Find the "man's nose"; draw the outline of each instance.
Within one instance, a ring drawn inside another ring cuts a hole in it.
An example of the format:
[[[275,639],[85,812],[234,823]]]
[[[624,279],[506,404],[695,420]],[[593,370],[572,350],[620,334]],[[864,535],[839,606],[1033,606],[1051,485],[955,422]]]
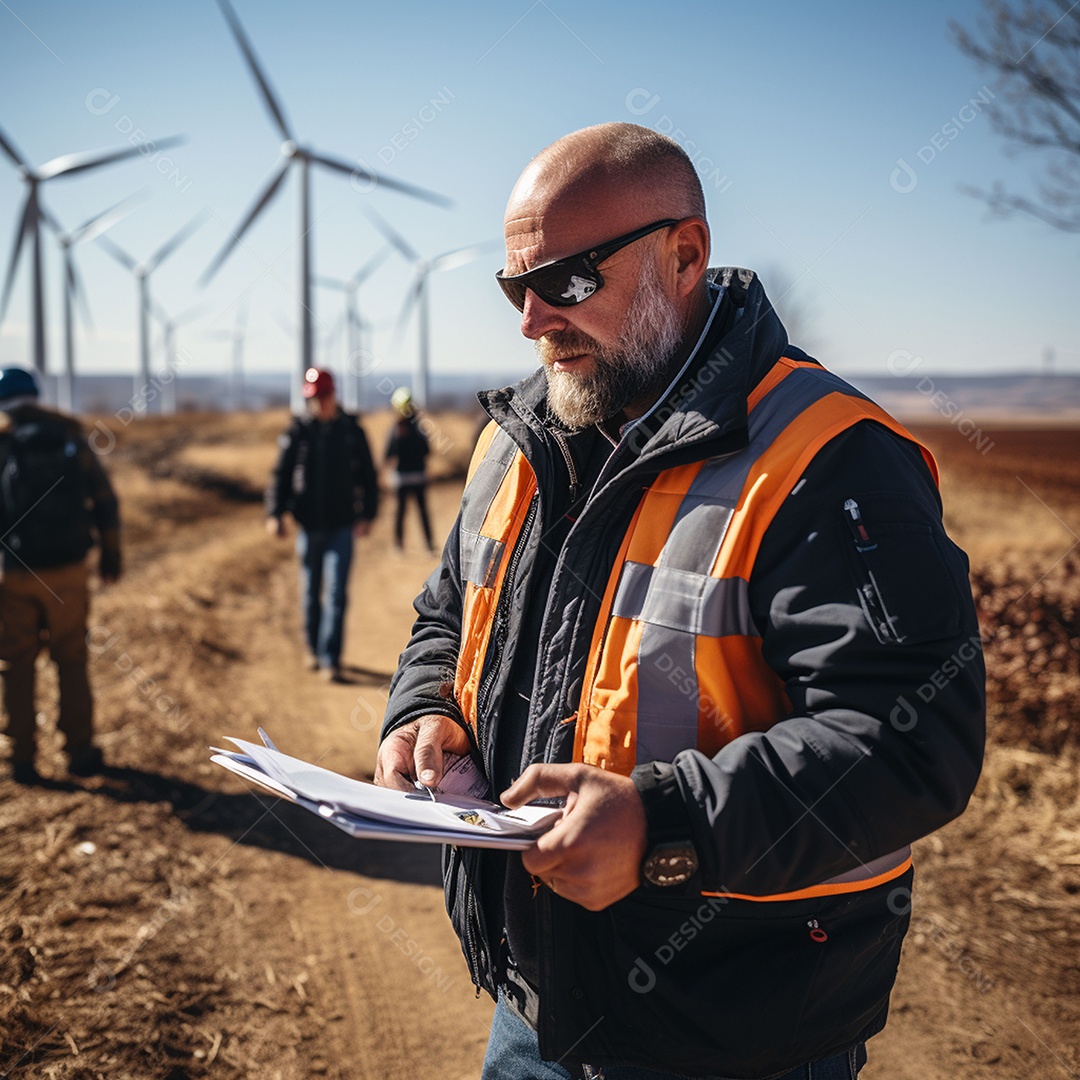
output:
[[[561,309],[548,304],[538,297],[531,289],[527,288],[521,322],[521,332],[527,339],[536,340],[553,331],[566,329],[569,323],[561,313]]]

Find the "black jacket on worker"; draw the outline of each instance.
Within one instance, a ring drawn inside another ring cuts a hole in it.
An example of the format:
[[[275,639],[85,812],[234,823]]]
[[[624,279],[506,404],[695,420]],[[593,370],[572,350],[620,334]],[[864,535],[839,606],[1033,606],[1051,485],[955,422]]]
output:
[[[882,1029],[910,910],[912,869],[864,891],[805,895],[822,883],[887,857],[961,813],[979,775],[984,737],[984,668],[964,555],[945,536],[935,482],[916,445],[875,421],[851,425],[820,448],[774,516],[759,545],[742,615],[759,631],[763,660],[782,683],[791,713],[767,729],[738,735],[712,758],[692,747],[632,770],[646,809],[650,843],[678,836],[693,841],[701,868],[684,886],[640,888],[601,912],[591,912],[531,883],[516,854],[453,847],[444,851],[446,902],[477,988],[505,996],[538,1032],[541,1056],[564,1064],[633,1065],[690,1076],[769,1077],[844,1050]],[[496,548],[462,529],[479,480],[510,468],[519,449],[535,475],[538,494],[518,542],[501,556],[507,568],[481,670],[475,728],[465,725],[495,795],[531,762],[571,760],[577,715],[605,590],[637,508],[660,473],[691,462],[720,463],[756,451],[748,436],[748,396],[786,356],[806,378],[858,394],[790,344],[756,276],[711,270],[714,307],[701,341],[656,408],[626,428],[614,450],[597,428],[562,433],[547,412],[543,372],[480,399],[500,429],[468,488],[441,562],[416,600],[417,620],[391,686],[383,734],[429,711],[465,723],[456,683],[466,586],[486,576]],[[865,557],[856,550],[842,507],[855,499],[884,542]],[[899,604],[899,622],[874,617],[882,594]],[[686,679],[671,668],[672,701]],[[915,702],[914,719],[899,707]]]
[[[416,483],[423,482],[427,459],[430,453],[429,442],[414,417],[405,417],[397,420],[389,435],[385,456],[386,460],[395,462],[395,471],[400,475],[415,478],[411,482]]]
[[[323,421],[309,415],[296,417],[279,440],[280,453],[268,485],[265,503],[268,516],[277,517],[288,511],[305,531],[331,531],[374,519],[377,513],[379,494],[377,479],[367,439],[355,416],[340,410],[331,421]]]
[[[101,545],[99,571],[105,577],[117,577],[121,570],[119,505],[115,492],[97,454],[91,448],[76,418],[30,402],[0,416],[0,563],[4,571],[25,569],[42,570],[81,562],[95,544]]]

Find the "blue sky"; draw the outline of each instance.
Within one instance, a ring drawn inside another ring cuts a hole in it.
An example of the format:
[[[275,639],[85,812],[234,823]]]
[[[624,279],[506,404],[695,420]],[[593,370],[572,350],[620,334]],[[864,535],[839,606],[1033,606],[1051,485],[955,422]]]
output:
[[[959,187],[1001,179],[1026,188],[1037,171],[1036,158],[1007,156],[980,107],[993,83],[950,43],[947,20],[973,22],[978,0],[912,0],[902,5],[849,2],[671,3],[486,0],[464,4],[236,1],[236,8],[297,132],[320,149],[446,194],[455,206],[443,210],[382,189],[361,191],[341,174],[317,173],[313,185],[316,271],[346,278],[382,245],[360,208],[367,201],[426,255],[500,237],[504,203],[517,174],[535,152],[567,131],[605,120],[631,120],[675,135],[700,165],[713,233],[713,263],[753,266],[774,295],[792,284],[806,346],[837,372],[885,374],[896,349],[924,358],[924,371],[987,372],[1040,368],[1044,347],[1055,348],[1058,370],[1080,371],[1077,292],[1080,241],[1030,220],[995,221]],[[253,368],[292,370],[297,346],[280,324],[297,320],[297,189],[292,178],[207,290],[196,287],[197,278],[279,162],[279,139],[214,0],[171,4],[6,1],[0,8],[0,125],[33,165],[67,152],[124,146],[136,128],[150,138],[184,133],[187,143],[160,156],[46,184],[45,204],[69,229],[131,192],[147,188],[150,197],[108,235],[143,259],[205,205],[211,218],[153,277],[155,296],[174,313],[206,298],[208,312],[179,332],[193,371],[225,366],[229,345],[207,334],[230,326],[243,297],[250,307],[246,362]],[[497,249],[476,263],[432,278],[433,370],[525,373],[535,361],[492,277],[502,262]],[[131,277],[92,243],[77,252],[97,331],[79,330],[79,362],[83,370],[132,372],[136,364],[135,291]],[[415,329],[397,342],[393,330],[410,272],[396,256],[360,293],[362,308],[376,326],[372,348],[380,363],[397,368],[413,363]],[[0,364],[28,363],[28,261],[23,262],[0,340]],[[24,186],[6,158],[0,161],[0,240],[5,268]],[[51,238],[46,245],[51,371],[61,364],[59,257]],[[327,333],[340,317],[340,295],[321,290],[316,294],[317,328]],[[901,158],[915,170],[891,181]],[[340,366],[345,345],[323,359]]]

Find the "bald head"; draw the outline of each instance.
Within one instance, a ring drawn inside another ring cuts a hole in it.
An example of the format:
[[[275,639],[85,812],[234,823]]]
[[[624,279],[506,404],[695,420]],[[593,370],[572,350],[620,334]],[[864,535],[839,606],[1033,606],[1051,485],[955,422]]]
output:
[[[690,159],[675,141],[650,129],[627,123],[607,123],[575,131],[542,150],[525,169],[511,193],[506,214],[507,237],[519,235],[524,248],[542,247],[546,258],[564,256],[652,221],[667,218],[705,217],[702,187]]]

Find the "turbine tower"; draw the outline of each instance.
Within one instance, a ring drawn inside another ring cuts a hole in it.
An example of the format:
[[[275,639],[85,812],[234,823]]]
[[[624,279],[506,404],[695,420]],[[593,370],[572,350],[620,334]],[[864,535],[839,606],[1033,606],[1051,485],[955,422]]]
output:
[[[209,307],[209,303],[204,301],[187,309],[174,317],[170,317],[158,301],[152,300],[153,313],[163,329],[166,370],[170,377],[162,387],[162,412],[167,415],[175,415],[177,406],[176,383],[178,378],[179,360],[176,344],[176,330],[180,327],[202,315]]]
[[[86,323],[93,326],[84,288],[75,266],[73,247],[93,239],[105,232],[130,212],[139,196],[131,196],[85,222],[70,233],[60,230],[49,216],[45,220],[57,231],[64,262],[64,341],[65,365],[59,384],[58,405],[67,411],[75,411],[75,305],[80,302]]]
[[[232,350],[228,397],[228,412],[235,412],[244,408],[245,402],[244,379],[244,352],[247,318],[247,302],[242,302],[237,305],[233,330],[211,330],[205,336],[213,340],[226,340],[232,342]]]
[[[299,377],[293,381],[292,402],[295,410],[300,406],[299,388],[305,370],[313,364],[311,241],[312,218],[311,213],[310,176],[311,166],[318,165],[356,179],[441,205],[449,205],[449,199],[424,189],[374,173],[359,164],[318,152],[310,146],[301,144],[285,117],[280,101],[274,93],[237,16],[228,0],[217,1],[243,55],[272,121],[284,140],[281,146],[282,161],[243,219],[201,277],[200,284],[207,284],[259,215],[278,192],[291,166],[295,165],[299,172],[298,244],[300,251],[299,284]]]
[[[139,339],[139,367],[135,377],[135,396],[136,402],[151,382],[150,367],[150,337],[149,324],[151,315],[150,276],[182,243],[202,225],[208,216],[208,212],[204,208],[153,253],[148,259],[141,263],[133,256],[105,236],[99,236],[96,241],[118,262],[133,274],[136,280],[138,293]]]
[[[322,276],[316,278],[316,285],[341,291],[345,294],[344,320],[347,333],[347,355],[344,374],[353,378],[345,383],[352,386],[353,400],[346,404],[357,411],[362,411],[365,397],[363,387],[365,373],[361,358],[361,336],[365,323],[360,314],[358,303],[358,291],[361,284],[378,268],[393,249],[388,245],[382,249],[350,278],[345,280]]]
[[[31,167],[6,134],[0,129],[0,148],[19,169],[27,186],[27,193],[11,253],[0,310],[0,324],[4,319],[22,246],[29,237],[32,243],[31,316],[34,368],[43,376],[47,371],[41,230],[41,221],[47,221],[46,212],[41,204],[39,188],[45,182],[124,160],[144,153],[143,144],[110,151],[69,154],[52,159],[36,169]],[[182,137],[173,137],[151,144],[157,147],[173,146],[183,141]]]
[[[429,259],[422,257],[383,217],[365,206],[364,212],[382,234],[413,266],[413,280],[398,320],[398,333],[402,332],[414,308],[418,309],[418,353],[413,395],[421,407],[426,407],[430,399],[430,319],[428,289],[428,277],[432,272],[452,270],[469,263],[500,244],[496,241],[490,241],[453,250]]]

